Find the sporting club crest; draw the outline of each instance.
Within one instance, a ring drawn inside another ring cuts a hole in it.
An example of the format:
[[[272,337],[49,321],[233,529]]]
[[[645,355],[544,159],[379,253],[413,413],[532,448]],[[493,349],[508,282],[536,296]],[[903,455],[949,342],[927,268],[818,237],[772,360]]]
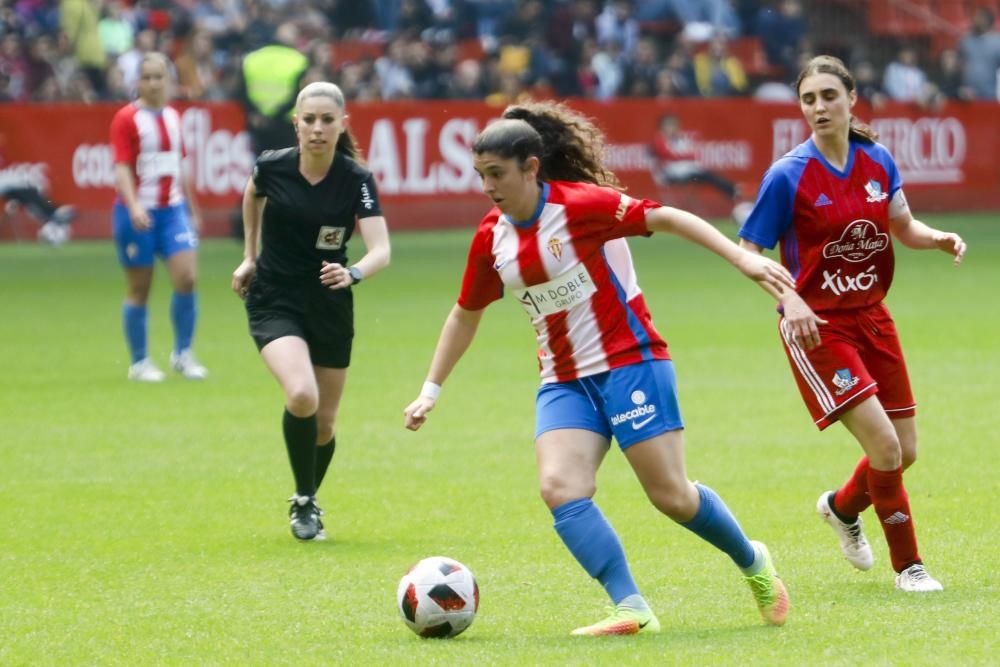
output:
[[[562,253],[562,246],[561,242],[558,238],[552,237],[547,243],[547,248],[557,261],[561,261]]]

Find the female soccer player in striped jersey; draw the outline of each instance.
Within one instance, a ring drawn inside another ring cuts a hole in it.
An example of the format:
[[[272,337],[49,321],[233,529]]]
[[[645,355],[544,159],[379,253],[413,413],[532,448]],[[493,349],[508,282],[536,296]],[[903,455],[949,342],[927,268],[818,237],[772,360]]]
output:
[[[188,181],[183,174],[180,120],[177,111],[168,105],[169,63],[164,55],[156,52],[145,55],[141,61],[137,100],[119,110],[113,118],[110,130],[118,195],[113,207],[113,234],[119,260],[126,273],[127,294],[123,310],[124,329],[131,356],[128,379],[142,382],[161,382],[164,376],[147,354],[147,303],[152,281],[155,255],[164,259],[174,290],[170,311],[176,339],[170,365],[186,379],[202,380],[208,372],[193,355],[192,349],[197,313],[195,285],[197,233],[200,221]]]
[[[780,241],[782,261],[796,279],[796,289],[782,293],[769,289],[780,302],[779,332],[798,387],[819,429],[841,420],[865,452],[851,477],[837,492],[824,492],[817,502],[817,512],[836,531],[845,557],[859,570],[871,569],[874,557],[862,529],[861,512],[873,504],[886,537],[898,588],[913,592],[940,591],[943,586],[926,572],[919,554],[902,472],[916,459],[915,405],[896,329],[883,300],[893,278],[894,260],[890,233],[909,248],[945,250],[960,263],[967,247],[958,235],[935,230],[912,217],[897,168],[887,148],[875,142],[877,134],[855,120],[850,112],[857,99],[853,77],[839,59],[822,55],[811,60],[799,75],[796,87],[802,112],[812,131],[810,138],[774,163],[764,177],[753,211],[740,232],[742,247],[758,253]]]
[[[486,306],[510,290],[527,312],[536,331],[542,384],[536,397],[536,453],[542,498],[553,514],[556,532],[583,568],[603,586],[615,605],[609,617],[572,633],[593,636],[660,631],[659,622],[635,584],[620,540],[593,500],[597,472],[614,436],[654,507],[730,556],[747,578],[763,618],[770,624],[782,625],[788,612],[788,596],[764,544],[750,541],[720,497],[706,486],[688,481],[683,452],[683,427],[668,346],[654,327],[633,267],[625,236],[648,236],[654,232],[671,232],[715,252],[752,279],[779,288],[792,286],[790,274],[776,263],[743,250],[698,216],[647,200],[633,199],[622,192],[616,176],[601,164],[603,137],[589,120],[556,103],[514,105],[478,136],[472,148],[475,167],[494,206],[481,222],[473,239],[458,301],[446,319],[422,393],[405,409],[406,428],[419,429],[436,403],[441,386],[472,341]]]

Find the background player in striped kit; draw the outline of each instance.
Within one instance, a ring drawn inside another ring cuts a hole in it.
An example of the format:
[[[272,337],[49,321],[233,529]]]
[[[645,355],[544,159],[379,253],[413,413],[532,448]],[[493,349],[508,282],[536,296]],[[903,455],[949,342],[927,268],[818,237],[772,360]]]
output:
[[[447,318],[422,392],[405,410],[406,428],[419,429],[436,403],[440,387],[472,341],[486,306],[501,297],[506,288],[514,293],[527,312],[537,333],[542,384],[537,395],[536,451],[542,497],[553,514],[557,533],[583,568],[603,585],[615,606],[610,617],[572,633],[592,636],[659,631],[659,623],[635,584],[617,534],[594,503],[596,474],[614,435],[654,507],[729,555],[745,574],[764,620],[779,625],[785,621],[789,600],[764,544],[750,541],[719,496],[706,486],[689,482],[684,466],[683,429],[668,346],[656,330],[637,282],[625,236],[647,236],[654,231],[671,232],[714,251],[753,280],[791,287],[791,276],[776,263],[744,251],[699,217],[647,200],[635,200],[622,193],[616,176],[602,165],[603,137],[589,120],[556,103],[514,105],[478,136],[473,146],[475,168],[495,206],[483,219],[472,243],[458,301]]]
[[[905,198],[899,173],[887,148],[875,142],[877,134],[855,120],[850,112],[857,98],[853,77],[841,61],[828,55],[813,58],[800,73],[796,86],[802,112],[812,131],[810,138],[774,163],[764,177],[755,207],[740,233],[742,246],[757,253],[780,242],[782,260],[796,278],[796,289],[780,294],[765,286],[781,302],[779,331],[799,389],[820,430],[839,419],[857,440],[865,453],[853,474],[837,492],[824,492],[817,502],[817,512],[837,533],[845,557],[859,570],[871,569],[874,560],[858,514],[873,504],[887,540],[898,589],[917,592],[942,590],[940,583],[928,575],[919,556],[908,497],[902,481],[903,470],[916,459],[915,405],[894,322],[882,301],[892,282],[894,262],[890,233],[910,249],[939,249],[953,255],[959,264],[967,247],[958,235],[935,230],[913,218]]]
[[[148,356],[147,302],[152,282],[154,259],[158,254],[165,262],[174,291],[170,311],[176,341],[170,359],[172,367],[187,379],[200,380],[207,377],[207,371],[193,355],[192,346],[197,316],[196,277],[197,272],[196,255],[200,217],[188,179],[184,175],[179,113],[167,104],[170,67],[165,56],[156,52],[143,55],[138,83],[138,99],[118,111],[112,121],[110,130],[118,195],[113,207],[113,227],[115,246],[127,280],[127,293],[123,311],[124,330],[131,357],[128,379],[143,382],[161,382],[165,376]]]

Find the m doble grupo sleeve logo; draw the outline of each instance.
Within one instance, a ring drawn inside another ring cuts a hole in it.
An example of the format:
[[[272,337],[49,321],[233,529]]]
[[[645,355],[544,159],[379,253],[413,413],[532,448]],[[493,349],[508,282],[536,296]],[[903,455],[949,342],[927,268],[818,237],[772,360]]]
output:
[[[597,290],[585,265],[579,264],[571,270],[545,283],[527,287],[517,293],[517,298],[531,318],[543,315],[552,315],[566,310],[589,299]]]

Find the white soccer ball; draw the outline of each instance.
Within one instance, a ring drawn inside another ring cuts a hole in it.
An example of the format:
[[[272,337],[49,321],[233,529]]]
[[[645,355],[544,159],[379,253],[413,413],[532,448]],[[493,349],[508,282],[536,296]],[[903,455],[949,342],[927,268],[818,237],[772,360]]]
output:
[[[447,638],[457,636],[471,625],[477,612],[479,604],[479,589],[472,572],[460,562],[446,557],[437,556],[421,560],[402,577],[397,590],[398,608],[405,624],[421,637]]]

